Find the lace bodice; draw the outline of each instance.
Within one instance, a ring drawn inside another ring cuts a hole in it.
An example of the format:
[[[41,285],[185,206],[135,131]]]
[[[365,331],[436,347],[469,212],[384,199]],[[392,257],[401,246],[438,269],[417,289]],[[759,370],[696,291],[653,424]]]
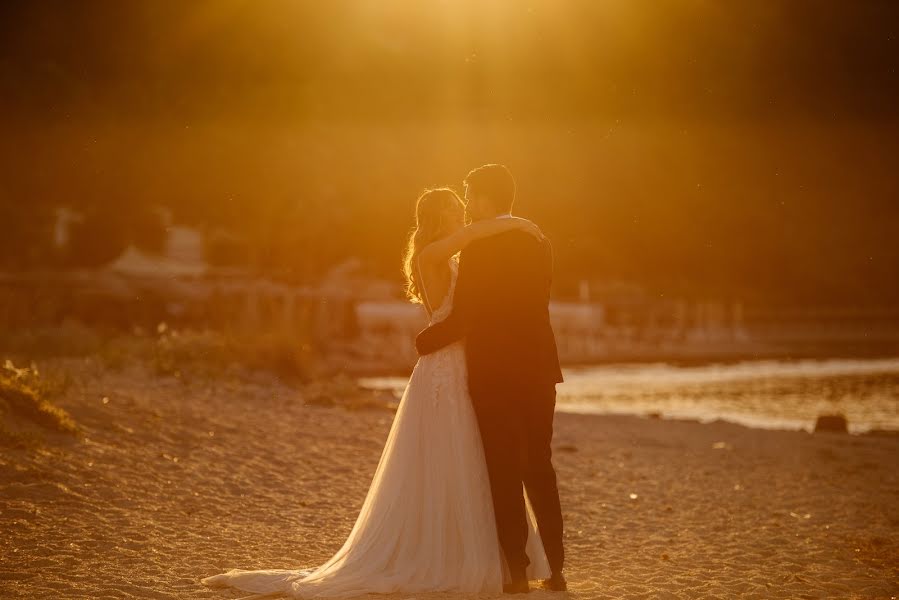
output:
[[[456,258],[451,258],[448,262],[450,273],[450,283],[447,292],[440,305],[435,309],[430,318],[430,323],[433,324],[443,320],[448,317],[452,309],[453,299],[458,272],[458,262]]]

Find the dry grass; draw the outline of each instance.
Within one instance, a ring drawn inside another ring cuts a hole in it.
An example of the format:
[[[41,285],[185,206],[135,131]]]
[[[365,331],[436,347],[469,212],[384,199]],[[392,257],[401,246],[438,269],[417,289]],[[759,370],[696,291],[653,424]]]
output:
[[[157,374],[182,378],[201,377],[233,371],[257,371],[274,375],[288,383],[303,384],[328,375],[309,335],[302,331],[235,330],[231,331],[184,329],[174,329],[160,322],[152,332],[137,326],[131,332],[97,330],[70,320],[57,326],[5,333],[0,340],[0,352],[19,362],[46,358],[98,356],[105,368],[118,372],[132,364],[149,364]]]
[[[203,375],[220,374],[224,371],[245,369],[271,373],[290,383],[306,383],[321,375],[319,365],[310,345],[296,335],[270,332],[247,334],[214,331],[170,330],[161,326],[156,336],[150,340],[149,359],[158,374],[182,377],[192,374]]]
[[[28,426],[35,426],[45,431],[75,435],[79,433],[79,427],[67,412],[53,404],[47,397],[67,384],[67,379],[50,382],[42,379],[36,367],[18,368],[8,359],[0,371],[0,417],[5,422],[12,421],[26,426],[23,431],[14,431],[7,428],[6,424],[0,425],[0,445],[16,447],[31,446],[40,439],[40,435]]]

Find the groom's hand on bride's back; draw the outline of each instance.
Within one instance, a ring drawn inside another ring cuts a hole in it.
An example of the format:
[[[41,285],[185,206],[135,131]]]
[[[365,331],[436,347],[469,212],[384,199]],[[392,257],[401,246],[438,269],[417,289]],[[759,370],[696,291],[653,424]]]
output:
[[[415,343],[417,352],[420,357],[434,352],[437,348],[432,347],[433,345],[429,343],[430,334],[429,333],[430,326],[420,332],[416,337]]]
[[[446,320],[431,325],[422,331],[416,336],[415,345],[419,356],[424,356],[435,352],[448,345],[461,337],[456,332],[456,322],[455,315],[451,314]]]

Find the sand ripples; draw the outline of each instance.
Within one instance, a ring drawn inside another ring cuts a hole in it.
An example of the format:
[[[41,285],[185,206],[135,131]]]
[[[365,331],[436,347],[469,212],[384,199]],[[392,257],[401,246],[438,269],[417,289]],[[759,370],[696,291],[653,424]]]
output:
[[[88,370],[59,402],[83,426],[87,441],[51,440],[45,449],[5,451],[0,460],[0,598],[234,598],[241,594],[203,588],[198,579],[230,568],[307,567],[320,563],[342,544],[362,502],[390,424],[391,413],[306,407],[296,390],[274,383],[188,381],[154,377],[139,370],[111,373]],[[899,519],[898,438],[857,437],[754,430],[722,423],[709,424],[616,417],[558,415],[556,461],[561,483],[572,598],[777,598],[888,597],[899,594]],[[531,597],[560,597],[543,591]]]

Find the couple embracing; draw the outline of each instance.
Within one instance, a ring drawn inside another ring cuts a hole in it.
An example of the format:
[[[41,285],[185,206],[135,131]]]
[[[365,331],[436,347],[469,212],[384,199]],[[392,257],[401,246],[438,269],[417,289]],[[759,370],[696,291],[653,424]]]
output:
[[[464,180],[465,202],[450,188],[431,189],[420,195],[416,208],[416,228],[410,239],[405,262],[408,296],[426,308],[431,324],[417,336],[416,345],[420,356],[401,400],[374,478],[356,523],[341,550],[316,570],[234,570],[202,580],[207,585],[232,587],[260,594],[299,598],[348,597],[362,594],[403,592],[526,593],[531,580],[543,580],[544,588],[563,592],[567,585],[563,575],[562,515],[551,454],[555,385],[562,380],[548,308],[552,269],[552,246],[534,223],[512,216],[516,181],[505,166],[492,164],[472,170]]]

